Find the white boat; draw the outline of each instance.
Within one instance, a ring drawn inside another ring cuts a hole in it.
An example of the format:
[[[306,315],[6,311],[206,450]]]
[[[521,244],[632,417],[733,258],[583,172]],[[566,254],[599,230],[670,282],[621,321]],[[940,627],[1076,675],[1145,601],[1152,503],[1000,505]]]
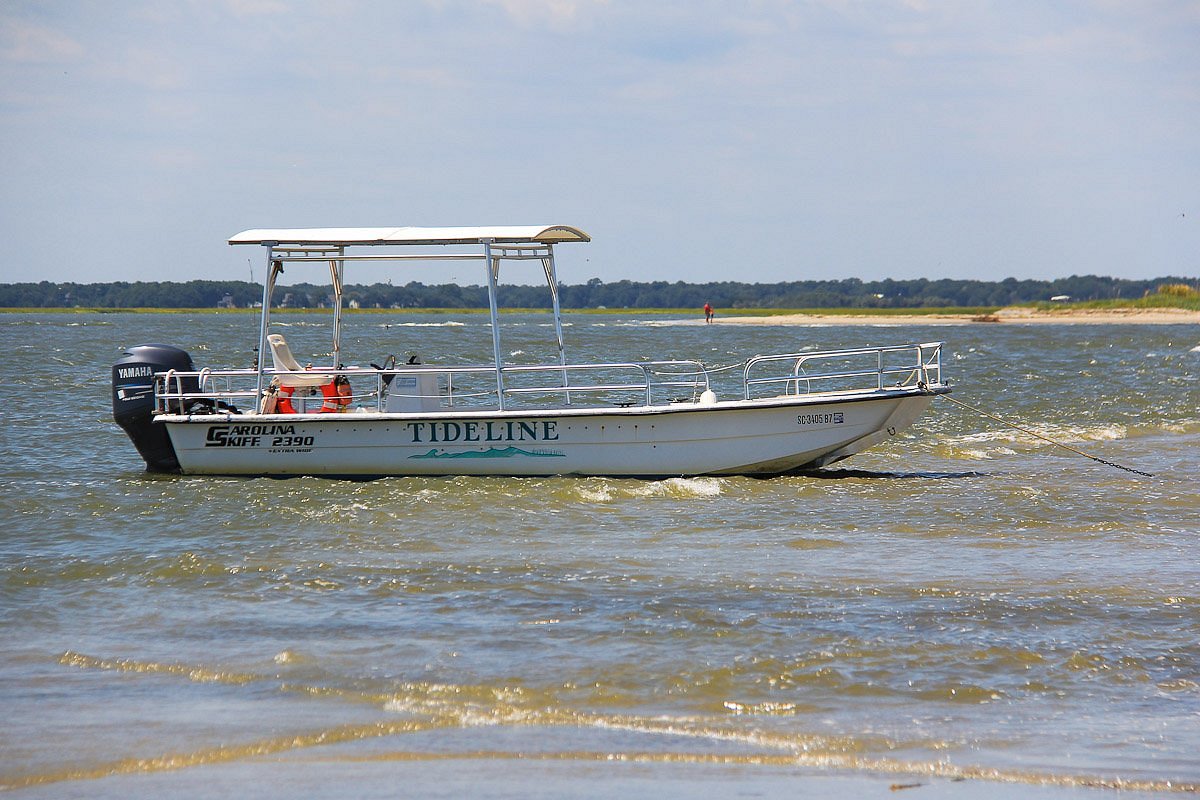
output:
[[[261,246],[266,265],[257,363],[254,369],[196,368],[187,352],[165,344],[130,348],[113,367],[113,412],[152,471],[223,475],[375,477],[401,475],[556,475],[658,477],[709,475],[773,475],[828,465],[884,441],[910,426],[938,394],[950,391],[941,376],[941,343],[757,355],[741,363],[739,389],[722,398],[714,390],[712,369],[696,361],[574,363],[565,355],[554,246],[591,240],[578,228],[558,225],[465,228],[354,228],[249,230],[233,236],[229,244]],[[478,260],[488,287],[493,358],[487,365],[450,363],[341,367],[342,275],[347,264],[365,260],[404,262],[410,260]],[[333,336],[330,367],[300,367],[282,335],[272,332],[272,293],[284,263],[326,262],[333,290]],[[501,265],[516,260],[539,260],[549,287],[558,357],[550,365],[504,363],[496,293]]]

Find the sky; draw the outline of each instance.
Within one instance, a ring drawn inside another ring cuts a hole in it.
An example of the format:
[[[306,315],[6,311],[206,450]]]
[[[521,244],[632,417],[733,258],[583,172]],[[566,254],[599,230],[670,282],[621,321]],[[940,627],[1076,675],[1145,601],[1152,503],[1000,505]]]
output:
[[[275,227],[566,224],[588,231],[594,241],[557,249],[560,280],[738,281],[1052,278],[1091,274],[1127,278],[1200,277],[1200,1],[1178,0],[425,0],[310,2],[286,0],[0,0],[0,281],[262,280],[261,253],[225,244],[239,230]],[[392,281],[483,283],[459,262],[398,272]]]

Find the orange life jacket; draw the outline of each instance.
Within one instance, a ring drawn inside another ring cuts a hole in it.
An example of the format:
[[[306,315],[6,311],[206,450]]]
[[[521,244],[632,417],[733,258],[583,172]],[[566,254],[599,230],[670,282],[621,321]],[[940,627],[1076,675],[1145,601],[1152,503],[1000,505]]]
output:
[[[351,388],[348,381],[339,382],[335,380],[321,386],[323,401],[320,413],[335,413],[345,411],[351,401]]]
[[[278,388],[275,413],[286,413],[293,414],[297,412],[291,400],[296,387],[286,386],[282,386]]]

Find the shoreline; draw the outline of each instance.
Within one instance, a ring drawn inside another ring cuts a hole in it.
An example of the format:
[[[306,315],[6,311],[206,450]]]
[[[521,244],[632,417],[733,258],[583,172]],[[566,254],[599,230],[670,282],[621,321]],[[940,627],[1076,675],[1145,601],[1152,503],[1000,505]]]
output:
[[[767,316],[717,316],[712,324],[786,326],[883,325],[1046,324],[1200,324],[1200,311],[1168,308],[1152,309],[1066,309],[1046,311],[1026,308],[1004,308],[992,314],[981,315],[965,314],[840,314],[804,313]]]
[[[719,310],[711,324],[719,325],[792,326],[866,326],[1000,324],[1141,324],[1145,325],[1200,324],[1200,311],[1177,308],[1066,308],[1046,310],[1022,307],[1007,307],[988,313],[934,311],[927,313],[876,311],[870,314],[850,313],[837,309],[772,314],[762,313],[723,316]],[[258,314],[260,309],[172,308],[126,308],[116,309],[51,307],[47,308],[0,308],[0,314],[238,314]],[[692,317],[689,309],[563,309],[563,314],[612,315],[647,315],[682,318],[670,320],[676,324],[705,324],[703,318]],[[487,314],[487,308],[414,309],[346,309],[347,314]],[[273,315],[329,313],[329,309],[273,309]],[[547,309],[501,309],[501,313],[546,313]]]

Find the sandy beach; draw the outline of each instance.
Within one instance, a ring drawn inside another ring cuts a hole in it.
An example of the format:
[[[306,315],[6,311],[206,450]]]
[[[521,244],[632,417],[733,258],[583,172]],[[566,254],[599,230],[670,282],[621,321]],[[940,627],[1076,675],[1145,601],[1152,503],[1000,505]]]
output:
[[[767,316],[722,316],[719,311],[712,324],[765,325],[908,325],[1015,324],[1200,324],[1200,312],[1180,309],[1060,309],[1045,311],[1027,308],[1006,308],[989,315],[953,314],[787,314]]]

